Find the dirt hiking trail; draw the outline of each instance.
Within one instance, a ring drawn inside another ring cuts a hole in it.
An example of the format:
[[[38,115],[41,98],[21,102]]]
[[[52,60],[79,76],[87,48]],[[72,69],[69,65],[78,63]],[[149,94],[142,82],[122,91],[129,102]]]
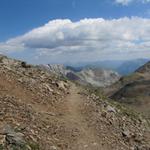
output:
[[[84,116],[81,111],[81,109],[83,106],[84,105],[83,98],[79,93],[80,92],[80,88],[79,88],[73,84],[72,85],[70,89],[70,93],[66,99],[68,110],[67,114],[65,116],[66,121],[67,119],[68,125],[72,125],[76,127],[79,131],[80,132],[80,136],[78,138],[76,145],[76,147],[72,147],[72,149],[81,150],[105,150],[105,148],[100,145],[99,142],[98,138],[95,134],[95,131],[88,127],[88,125],[87,121],[84,117]]]

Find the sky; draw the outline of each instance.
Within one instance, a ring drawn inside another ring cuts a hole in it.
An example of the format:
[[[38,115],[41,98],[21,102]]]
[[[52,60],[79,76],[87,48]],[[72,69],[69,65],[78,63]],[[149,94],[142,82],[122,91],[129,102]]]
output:
[[[120,60],[142,58],[150,58],[150,0],[0,0],[0,53],[15,58],[24,60],[33,63],[60,63],[71,62],[71,63],[92,61],[109,60]]]

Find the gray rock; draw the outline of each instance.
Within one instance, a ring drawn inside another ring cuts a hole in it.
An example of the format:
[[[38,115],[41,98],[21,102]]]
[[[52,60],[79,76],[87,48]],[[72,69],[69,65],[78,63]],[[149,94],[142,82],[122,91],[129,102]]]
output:
[[[123,137],[130,138],[131,134],[129,130],[126,130],[122,132]]]
[[[117,113],[116,112],[115,108],[109,105],[107,107],[107,112],[113,113]]]
[[[5,134],[5,139],[8,144],[12,144],[20,146],[26,144],[26,143],[24,139],[24,134],[15,132],[13,128],[11,126],[7,125],[4,127],[3,134],[4,136]]]
[[[64,90],[66,90],[66,88],[68,85],[68,84],[62,81],[61,81],[57,83],[58,88]]]
[[[55,146],[50,146],[50,150],[57,150],[57,147]]]
[[[20,146],[25,145],[23,144],[27,144],[26,143],[23,137],[25,136],[21,133],[11,133],[6,135],[6,140],[8,144],[14,144]]]

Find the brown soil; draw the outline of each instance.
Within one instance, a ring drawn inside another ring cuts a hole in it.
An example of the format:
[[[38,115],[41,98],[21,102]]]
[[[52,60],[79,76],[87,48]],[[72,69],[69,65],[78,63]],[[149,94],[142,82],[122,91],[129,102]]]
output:
[[[72,146],[71,150],[102,150],[100,149],[105,150],[106,148],[100,144],[99,139],[99,137],[95,134],[95,130],[88,127],[88,122],[82,113],[82,109],[84,105],[83,97],[79,94],[78,94],[80,91],[80,89],[73,84],[72,85],[70,90],[70,94],[67,96],[66,101],[68,110],[64,115],[65,121],[67,122],[68,126],[72,126],[76,128],[77,128],[80,133],[75,144]]]

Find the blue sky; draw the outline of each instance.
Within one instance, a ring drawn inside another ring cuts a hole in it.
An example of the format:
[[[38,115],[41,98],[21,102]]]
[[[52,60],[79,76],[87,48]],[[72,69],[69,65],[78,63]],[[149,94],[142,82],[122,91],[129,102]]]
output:
[[[132,58],[146,57],[150,54],[148,50],[149,46],[149,39],[142,39],[150,29],[149,25],[150,11],[150,0],[0,0],[0,49],[1,53],[26,60],[30,62],[45,63],[52,61],[53,62],[60,62],[69,61],[68,57],[75,61],[85,60],[91,59],[91,61],[102,59],[126,59],[122,56],[132,54]],[[114,36],[115,33],[111,35],[113,39],[117,37],[117,39],[108,48],[107,46],[111,40],[107,39],[108,31],[115,29],[114,20],[117,26],[119,26],[120,30],[116,30],[116,32],[120,31],[122,34],[120,38],[125,37],[124,42],[122,43],[118,36]],[[135,34],[139,31],[132,31],[141,23],[147,25],[139,27],[140,35],[135,36],[130,34]],[[83,31],[82,26],[88,29],[90,26],[95,27],[92,31]],[[57,32],[52,31],[53,26],[58,26]],[[52,38],[57,35],[55,41],[47,40],[48,38]],[[49,35],[44,34],[45,26]],[[97,32],[96,28],[98,28],[98,34],[94,34],[91,32]],[[104,24],[106,24],[106,29],[102,30]],[[80,33],[78,35],[74,35],[75,31]],[[73,41],[72,43],[68,45],[69,41]],[[144,51],[139,52],[142,47]],[[38,40],[37,35],[38,31],[42,34],[38,34]],[[71,29],[76,25],[76,29]],[[57,46],[57,42],[62,43]],[[28,37],[32,43],[27,40]],[[117,47],[113,46],[118,43]],[[121,25],[123,25],[123,29],[121,29]],[[33,32],[37,29],[37,33]],[[137,55],[133,54],[137,52],[138,51]],[[145,55],[141,56],[142,52]],[[100,43],[102,40],[105,42]],[[95,19],[99,17],[99,20]],[[142,19],[146,17],[146,20]],[[50,45],[46,43],[52,43]],[[98,55],[102,57],[97,57]],[[35,57],[35,60],[32,58]],[[65,23],[65,27],[63,27]]]
[[[127,6],[124,6],[120,4],[116,4],[115,1],[111,0],[0,0],[0,18],[1,22],[0,27],[0,41],[7,40],[8,38],[16,36],[24,33],[36,27],[40,26],[44,24],[50,20],[57,19],[61,19],[68,18],[74,21],[76,21],[85,18],[107,18],[105,19],[114,18],[120,18],[126,16],[136,16],[149,17],[150,15],[150,14],[146,13],[149,12],[150,8],[150,4],[148,3],[144,4],[138,3],[132,3]]]

